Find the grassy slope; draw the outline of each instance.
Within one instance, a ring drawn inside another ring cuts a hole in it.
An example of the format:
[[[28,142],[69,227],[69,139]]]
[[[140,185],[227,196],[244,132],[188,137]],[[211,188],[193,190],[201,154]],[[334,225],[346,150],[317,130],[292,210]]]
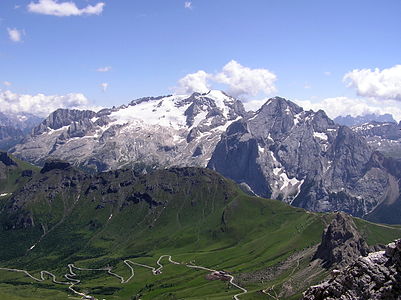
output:
[[[16,168],[15,166],[6,168],[7,170],[7,178],[3,179],[0,179],[0,193],[12,193],[20,187],[24,185],[29,179],[29,177],[21,177],[21,172],[24,170],[31,170],[35,173],[39,171],[39,168],[28,163],[20,160],[10,155],[10,156],[17,164]]]
[[[8,242],[7,250],[3,250],[1,266],[15,266],[34,271],[51,270],[60,276],[66,273],[66,265],[73,262],[80,267],[100,267],[110,264],[118,274],[129,276],[129,270],[122,263],[122,259],[129,258],[134,261],[156,266],[155,262],[162,254],[172,255],[174,260],[181,262],[193,261],[207,267],[226,270],[236,275],[276,266],[297,252],[319,243],[323,229],[329,217],[323,214],[308,213],[301,209],[291,207],[281,202],[248,196],[239,190],[236,185],[208,170],[195,171],[185,174],[161,170],[144,177],[127,187],[121,187],[119,193],[105,193],[106,187],[97,189],[90,193],[85,193],[87,186],[81,188],[69,187],[49,202],[46,193],[39,194],[27,207],[35,216],[35,221],[53,229],[31,252],[25,252],[42,234],[39,226],[29,230],[1,231],[0,243]],[[207,281],[204,277],[206,272],[168,264],[167,260],[164,273],[154,277],[148,269],[135,267],[135,277],[130,283],[122,285],[117,279],[100,272],[77,272],[84,280],[80,288],[94,294],[100,299],[133,299],[137,295],[142,295],[140,299],[230,299],[238,290],[221,281]],[[49,282],[34,283],[23,274],[0,272],[0,299],[67,299],[68,292],[64,286],[55,285]],[[250,293],[240,299],[267,299],[258,291],[273,285],[279,286],[288,281],[293,274],[292,269],[299,271],[309,263],[306,257],[291,266],[278,277],[264,282],[243,282]],[[387,242],[401,235],[401,229],[391,229],[358,220],[358,224],[363,230],[369,242]],[[126,196],[134,191],[149,194],[163,205],[151,206],[143,201],[126,205]],[[121,183],[130,179],[129,173],[123,172],[116,180]],[[48,177],[56,183],[59,179],[56,174]]]

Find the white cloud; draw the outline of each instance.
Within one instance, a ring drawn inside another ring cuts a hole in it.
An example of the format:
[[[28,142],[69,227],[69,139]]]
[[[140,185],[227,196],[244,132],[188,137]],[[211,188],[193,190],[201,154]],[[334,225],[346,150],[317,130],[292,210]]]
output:
[[[71,1],[67,2],[59,2],[56,0],[40,0],[37,2],[30,2],[27,7],[30,12],[41,14],[57,16],[61,17],[66,16],[96,15],[100,15],[103,11],[105,4],[104,2],[100,2],[94,5],[88,5],[81,9],[77,7],[75,3]]]
[[[202,93],[207,92],[211,89],[208,83],[208,79],[212,76],[211,75],[202,70],[199,71],[195,73],[189,74],[188,74],[182,78],[178,81],[178,87],[174,88],[176,93],[185,94],[189,94],[194,92],[198,92]]]
[[[393,67],[381,70],[377,68],[373,70],[369,69],[356,69],[346,74],[343,79],[347,86],[355,88],[358,95],[365,97],[369,97],[382,100],[394,100],[401,101],[401,65],[397,65]]]
[[[244,102],[243,103],[244,106],[247,111],[256,111],[264,104],[269,100],[267,99],[261,99],[257,100],[252,100]]]
[[[101,83],[100,85],[103,92],[107,92],[106,91],[109,85],[108,83]]]
[[[8,81],[4,81],[3,84],[3,85],[7,86],[11,86],[12,84],[12,83]]]
[[[261,92],[265,94],[270,94],[276,91],[274,84],[277,77],[273,73],[266,69],[252,69],[243,66],[234,60],[233,60],[224,66],[222,71],[214,76],[214,80],[220,83],[226,84],[229,88],[228,93],[234,96],[245,96],[250,95],[254,96]]]
[[[237,97],[241,96],[245,97],[250,96],[254,96],[260,93],[266,94],[270,94],[276,91],[274,83],[276,79],[276,75],[268,70],[266,69],[253,69],[243,66],[234,60],[232,60],[224,66],[220,72],[213,74],[211,74],[201,70],[195,73],[189,74],[179,80],[178,85],[175,89],[175,93],[207,92],[211,87],[213,83],[227,85],[227,92],[231,95]]]
[[[325,99],[319,102],[312,102],[308,100],[295,100],[293,101],[307,110],[312,110],[316,111],[320,109],[324,110],[330,118],[334,118],[338,116],[344,116],[349,115],[354,116],[361,116],[372,113],[379,114],[383,114],[388,113],[392,114],[395,119],[399,121],[401,120],[401,108],[398,102],[393,100],[379,101],[372,99],[366,99],[342,97],[334,97]]]
[[[11,41],[16,42],[21,42],[22,40],[22,31],[19,30],[15,28],[7,28],[8,34]]]
[[[26,95],[17,94],[8,90],[0,92],[0,111],[17,113],[20,112],[27,112],[44,117],[59,108],[84,109],[100,110],[100,108],[90,104],[89,100],[82,94],[78,93],[73,93],[65,95],[48,95],[40,94],[34,95],[24,94]]]
[[[187,1],[184,3],[184,7],[187,9],[192,9],[192,2],[191,1]]]
[[[111,66],[107,66],[105,67],[101,67],[96,70],[98,72],[107,72],[111,71],[112,67]]]
[[[327,76],[331,76],[332,73],[329,71],[327,71],[323,73],[325,74],[323,75]]]

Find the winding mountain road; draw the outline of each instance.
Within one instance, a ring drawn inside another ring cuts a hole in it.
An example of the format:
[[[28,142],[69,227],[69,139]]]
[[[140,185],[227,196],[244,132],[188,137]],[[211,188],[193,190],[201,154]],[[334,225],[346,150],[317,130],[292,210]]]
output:
[[[73,264],[69,264],[67,265],[69,273],[65,274],[64,276],[68,281],[64,282],[62,281],[58,281],[56,275],[48,271],[44,270],[40,272],[40,279],[34,276],[25,270],[9,268],[0,268],[0,271],[5,271],[23,273],[35,281],[42,282],[46,280],[46,275],[52,278],[52,282],[56,284],[67,285],[69,290],[85,299],[97,299],[92,296],[76,290],[75,287],[81,283],[81,280],[74,278],[78,276],[73,270],[86,271],[106,271],[110,275],[119,279],[122,284],[126,284],[133,278],[135,274],[133,266],[137,266],[150,269],[154,276],[161,274],[164,266],[161,262],[164,258],[167,258],[169,262],[175,265],[183,265],[189,268],[204,270],[210,272],[220,272],[220,271],[197,265],[180,263],[173,260],[171,255],[162,255],[156,262],[157,268],[144,264],[134,262],[130,260],[124,260],[123,263],[131,270],[131,275],[126,279],[122,276],[112,272],[112,267],[96,268],[82,268],[78,267]],[[234,282],[235,277],[229,274],[225,275],[230,278],[229,283],[233,286],[241,291],[241,292],[233,296],[233,299],[240,300],[239,296],[246,294],[248,291]]]

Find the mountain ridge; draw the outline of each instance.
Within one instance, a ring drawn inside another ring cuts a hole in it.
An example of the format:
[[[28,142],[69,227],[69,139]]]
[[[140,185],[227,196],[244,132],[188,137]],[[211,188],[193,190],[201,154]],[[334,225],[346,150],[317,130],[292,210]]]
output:
[[[144,170],[173,167],[209,167],[245,186],[254,194],[275,199],[314,211],[331,211],[340,210],[362,217],[369,215],[380,205],[399,193],[399,184],[393,184],[396,179],[381,165],[369,163],[375,150],[367,143],[365,136],[354,129],[335,124],[323,111],[306,111],[291,101],[278,97],[271,98],[255,112],[246,112],[240,101],[220,91],[211,91],[203,94],[182,95],[139,98],[126,105],[102,110],[97,113],[62,110],[56,111],[34,130],[34,134],[12,150],[16,155],[34,163],[43,164],[47,158],[59,158],[93,171],[116,169],[123,166]],[[385,217],[382,222],[388,221]]]

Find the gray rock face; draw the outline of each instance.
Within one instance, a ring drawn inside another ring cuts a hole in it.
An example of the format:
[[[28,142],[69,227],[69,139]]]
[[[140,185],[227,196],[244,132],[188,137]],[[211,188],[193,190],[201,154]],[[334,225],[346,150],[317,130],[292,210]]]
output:
[[[394,122],[370,122],[357,126],[353,126],[352,130],[365,138],[370,146],[374,149],[383,153],[387,156],[401,158],[401,125]]]
[[[373,152],[364,139],[347,127],[336,125],[323,111],[313,112],[304,110],[292,102],[277,97],[270,100],[251,116],[230,125],[217,145],[208,166],[226,176],[240,182],[244,182],[258,195],[282,200],[293,205],[316,211],[344,211],[356,216],[363,216],[370,212],[380,203],[386,199],[390,188],[389,183],[390,177],[387,171],[368,164]]]
[[[312,300],[335,299],[352,300],[377,299],[396,300],[401,299],[401,240],[397,240],[386,247],[385,251],[371,253],[366,257],[360,257],[353,263],[333,275],[333,278],[318,285],[310,287],[303,295],[303,300]]]
[[[64,109],[58,109],[49,115],[42,123],[35,127],[33,131],[33,135],[39,135],[46,132],[50,130],[56,130],[60,129],[65,126],[70,126],[68,125],[74,124],[75,129],[82,127],[77,124],[79,124],[86,121],[96,116],[96,113],[92,111],[86,110],[85,111]]]
[[[323,233],[322,240],[313,258],[314,259],[321,259],[325,268],[346,266],[355,260],[358,256],[366,256],[370,249],[358,231],[354,222],[350,216],[341,212],[336,214],[336,216]]]
[[[246,114],[241,102],[219,91],[211,91],[205,94],[195,93],[189,96],[168,96],[141,98],[121,107],[102,110],[98,112],[59,109],[53,113],[34,130],[32,135],[12,150],[15,154],[28,161],[42,165],[47,158],[56,158],[98,171],[114,169],[124,166],[141,164],[153,167],[190,166],[198,166],[205,167],[213,152],[222,132],[233,122],[239,119]]]

